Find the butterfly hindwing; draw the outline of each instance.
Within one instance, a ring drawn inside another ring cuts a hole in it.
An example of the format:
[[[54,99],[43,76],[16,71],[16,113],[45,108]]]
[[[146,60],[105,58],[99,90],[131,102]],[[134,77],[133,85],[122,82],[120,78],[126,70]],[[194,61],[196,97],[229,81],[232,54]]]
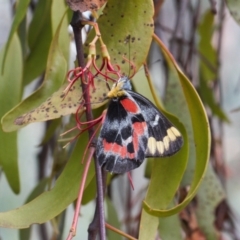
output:
[[[180,133],[166,117],[145,97],[132,91],[128,91],[140,108],[148,128],[148,141],[147,148],[145,153],[146,157],[161,157],[170,156],[179,151],[182,146],[183,142],[182,137]]]
[[[131,96],[124,96],[117,99],[111,100],[105,118],[98,140],[96,150],[96,156],[101,166],[102,166],[108,171],[116,173],[122,173],[127,172],[140,166],[145,158],[145,152],[147,145],[148,134],[147,127],[146,123],[142,114],[139,107]]]

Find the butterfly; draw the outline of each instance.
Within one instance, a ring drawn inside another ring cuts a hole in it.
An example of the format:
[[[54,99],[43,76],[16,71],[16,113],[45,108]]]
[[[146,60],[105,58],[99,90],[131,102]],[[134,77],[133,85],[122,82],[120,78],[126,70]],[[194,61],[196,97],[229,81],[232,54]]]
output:
[[[150,157],[164,157],[172,155],[179,151],[183,144],[183,139],[180,132],[173,125],[153,104],[153,103],[143,96],[133,91],[129,78],[123,75],[112,87],[112,89],[108,92],[107,97],[110,101],[106,115],[97,141],[96,150],[96,156],[101,167],[110,172],[120,174],[133,170],[141,165],[145,158]]]

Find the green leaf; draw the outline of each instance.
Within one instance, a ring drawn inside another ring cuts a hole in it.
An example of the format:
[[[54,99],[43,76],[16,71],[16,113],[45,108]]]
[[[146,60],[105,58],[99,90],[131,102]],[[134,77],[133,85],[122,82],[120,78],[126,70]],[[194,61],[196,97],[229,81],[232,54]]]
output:
[[[61,50],[63,55],[67,61],[68,63],[69,59],[70,41],[69,34],[67,33],[68,25],[69,27],[69,23],[67,11],[68,9],[70,13],[70,9],[66,6],[65,1],[53,0],[52,1],[51,12],[51,16],[52,32],[54,37],[60,22],[63,20],[61,30],[60,28],[59,46]],[[65,18],[62,20],[63,16]]]
[[[216,228],[215,225],[215,214],[217,206],[223,201],[225,196],[224,191],[219,179],[218,178],[211,165],[209,163],[207,170],[206,175],[205,175],[202,183],[198,191],[197,198],[197,206],[196,211],[197,219],[199,226],[199,227],[203,232],[205,237],[209,240],[213,240],[218,239],[219,235],[219,233]]]
[[[184,92],[181,85],[179,74],[169,61],[168,81],[167,82],[165,101],[166,109],[169,111],[174,113],[179,119],[183,123],[187,133],[189,149],[189,154],[187,158],[187,167],[182,180],[181,185],[183,186],[190,185],[192,181],[194,173],[196,161],[196,153],[194,141],[194,136],[192,122],[187,102],[185,95],[184,97]],[[185,80],[189,81],[188,79]]]
[[[49,179],[47,178],[43,178],[45,179],[42,179],[39,183],[33,190],[27,199],[25,203],[27,203],[29,202],[38,196],[42,193],[43,193],[46,187],[49,182]],[[23,229],[19,231],[20,240],[26,240],[30,239],[30,234],[31,228],[26,228],[28,229]]]
[[[50,190],[42,194],[30,202],[16,209],[9,211],[0,213],[0,226],[6,228],[28,228],[32,224],[38,223],[40,224],[45,222],[53,218],[58,215],[70,204],[76,199],[78,192],[81,178],[83,173],[84,165],[81,164],[81,159],[85,148],[87,144],[87,134],[84,133],[79,139],[69,160],[61,175],[57,180],[55,186]],[[85,189],[89,184],[94,175],[94,168],[93,163],[91,163],[86,182]]]
[[[209,106],[213,114],[217,116],[221,119],[225,121],[229,122],[227,117],[215,99],[214,96],[213,85],[212,88],[209,85],[211,80],[216,80],[217,76],[217,52],[213,47],[211,43],[213,32],[214,16],[211,11],[207,11],[204,16],[202,22],[199,26],[198,29],[200,37],[199,47],[199,52],[201,53],[199,73],[200,76],[199,93],[203,102]]]
[[[208,81],[216,80],[217,74],[217,54],[211,43],[213,34],[214,26],[213,27],[214,21],[214,14],[210,10],[205,13],[205,14],[202,21],[198,26],[198,30],[200,37],[199,45],[198,46],[201,58],[200,59],[200,71],[204,73],[204,78]]]
[[[139,240],[142,240],[151,239],[151,240],[156,238],[156,234],[159,223],[159,219],[156,217],[154,217],[149,214],[144,210],[146,209],[142,209],[140,225],[139,230],[140,228],[139,236]]]
[[[175,123],[175,125],[182,134],[184,138],[184,145],[180,151],[176,154],[170,157],[166,158],[155,158],[153,164],[151,177],[146,197],[144,203],[150,206],[155,209],[166,209],[173,198],[178,188],[185,170],[187,164],[188,154],[188,142],[186,133],[184,128],[180,124],[175,121],[173,121],[173,117],[170,118],[171,122]],[[167,115],[168,118],[171,115]]]
[[[177,240],[182,239],[182,232],[181,223],[178,215],[174,215],[166,218],[160,218],[159,221],[159,234],[161,238],[161,239],[168,240]],[[173,229],[173,225],[174,227],[174,232]]]
[[[57,31],[52,41],[48,57],[47,67],[43,83],[34,93],[24,100],[11,110],[2,118],[2,122],[4,131],[13,131],[19,129],[21,125],[16,125],[14,122],[18,117],[32,110],[37,107],[43,102],[49,98],[54,92],[60,88],[65,79],[67,67],[67,64],[65,59],[63,56],[58,44],[59,34],[61,27],[61,22]],[[53,112],[54,115],[58,113]],[[46,112],[43,114],[47,114]]]
[[[212,114],[218,117],[222,120],[228,122],[230,121],[224,112],[221,107],[216,101],[214,97],[214,90],[207,85],[207,81],[204,77],[201,71],[200,73],[200,78],[199,93],[203,101],[206,105],[208,105],[212,112]]]
[[[134,64],[135,72],[140,67],[145,60],[150,47],[153,31],[153,3],[149,0],[141,1],[137,0],[125,1],[119,1],[109,0],[103,12],[103,14],[98,21],[99,27],[103,40],[107,47],[113,63],[118,64],[120,67],[122,74],[129,75],[133,75],[130,71],[130,63],[126,60],[131,60],[131,63]],[[87,40],[87,44],[94,38],[95,34],[92,32]],[[98,45],[97,53],[100,54],[100,46]]]
[[[114,207],[114,206],[109,198],[106,198],[107,210],[107,222],[111,224],[111,226],[112,226],[118,229],[121,229],[121,224],[120,224],[116,210]],[[117,233],[107,229],[107,233],[108,239],[121,240],[122,240],[122,237],[118,234]]]
[[[181,150],[176,154],[168,158],[155,158],[152,164],[151,174],[151,178],[146,198],[146,203],[157,208],[163,209],[167,207],[172,200],[175,194],[183,176],[184,172],[186,168],[188,157],[188,137],[186,131],[184,127],[177,119],[167,112],[166,112],[158,101],[157,105],[164,114],[178,129],[182,133],[184,140],[184,144]],[[152,236],[153,232],[155,235],[158,225],[158,218],[148,215],[143,208],[142,213],[140,229],[140,239],[146,239],[146,236]],[[146,76],[145,78],[141,72],[134,77],[135,88],[137,92],[141,93],[146,96],[151,100],[153,100],[152,94],[146,81]],[[173,109],[171,109],[171,113],[176,112],[175,108],[180,109],[178,104],[185,105],[181,102],[179,100]],[[143,227],[150,223],[152,231]],[[176,93],[176,87],[175,90]]]
[[[158,105],[158,106],[164,114],[178,129],[182,134],[184,139],[184,143],[183,147],[180,152],[171,157],[165,158],[155,158],[153,162],[151,178],[150,184],[148,190],[146,201],[148,202],[155,201],[160,205],[167,206],[173,197],[178,187],[181,180],[186,167],[187,162],[188,158],[188,142],[186,133],[185,129],[181,123],[174,117],[170,114],[164,111],[163,107]],[[154,99],[150,95],[150,90],[148,85],[146,81],[146,77],[143,77],[143,73],[140,73],[135,76],[133,81],[136,91],[146,96],[151,100]],[[181,102],[181,109],[185,108],[182,103]],[[177,112],[174,108],[170,112]],[[178,102],[175,106],[179,109]],[[161,191],[156,190],[161,188]],[[169,175],[171,177],[169,180]],[[166,193],[163,195],[162,193]]]
[[[227,6],[229,10],[229,11],[233,18],[236,22],[236,23],[240,25],[240,1],[238,0],[226,0]]]
[[[69,93],[65,96],[64,90],[65,90],[68,84],[67,83],[60,87],[60,89],[54,93],[44,102],[41,105],[25,114],[17,117],[14,122],[16,126],[17,125],[23,127],[30,123],[50,120],[54,119],[71,114],[75,114],[76,112],[80,113],[84,110],[83,105],[82,90],[81,86],[77,80],[70,89]],[[101,80],[95,80],[96,87],[89,86],[89,90],[90,94],[93,104],[91,104],[92,109],[97,108],[107,102],[103,100],[107,91],[106,82]],[[79,109],[80,105],[82,107]]]
[[[23,67],[21,47],[17,34],[13,34],[7,50],[6,52],[6,47],[1,51],[0,56],[0,61],[1,65],[3,64],[4,50],[6,54],[5,63],[3,74],[0,77],[0,103],[1,101],[0,116],[1,118],[10,109],[19,102],[21,96],[22,88],[22,81]],[[18,162],[17,133],[10,133],[12,134],[5,133],[0,128],[0,144],[1,148],[0,155],[0,164],[2,167],[10,186],[15,193],[19,193],[20,189]]]
[[[2,62],[2,66],[1,71],[3,71],[6,63],[5,64],[6,58],[6,54],[7,56],[8,49],[13,37],[22,21],[26,15],[26,14],[30,0],[22,0],[17,2],[16,12],[15,15],[10,32],[7,43],[6,44],[5,50]],[[2,73],[3,75],[3,72]]]
[[[155,196],[153,193],[153,189],[150,193],[149,189],[145,202],[144,200],[144,209],[150,214],[156,216],[162,217],[169,216],[178,212],[182,209],[189,203],[196,193],[199,187],[205,172],[209,156],[210,146],[210,133],[209,129],[208,120],[203,106],[194,88],[190,82],[182,72],[176,63],[174,59],[159,39],[158,43],[161,47],[161,49],[167,61],[169,67],[171,71],[175,71],[178,77],[180,85],[184,94],[188,108],[191,118],[192,126],[194,137],[193,141],[194,141],[196,153],[196,163],[194,177],[189,191],[186,198],[179,204],[172,208],[168,209],[167,206],[167,200],[169,200],[166,195],[171,195],[167,187],[160,183],[162,188],[156,186],[155,191]],[[159,178],[166,181],[165,182],[166,185],[170,185],[175,179],[175,175],[168,174],[168,178],[164,172],[165,170],[163,167],[158,174],[162,176]],[[163,194],[159,197],[156,191],[159,191]],[[151,188],[152,177],[149,188],[150,190]],[[155,172],[155,166],[152,171]],[[173,173],[175,171],[169,170]],[[178,153],[181,154],[182,150]],[[170,166],[173,166],[172,162]],[[155,185],[157,184],[153,181]],[[168,164],[169,160],[166,165]],[[175,169],[175,162],[174,167]],[[178,169],[174,170],[177,171]]]
[[[51,7],[52,1],[46,0],[40,0],[36,6],[36,9],[29,27],[28,41],[30,50],[30,52],[26,59],[24,69],[24,86],[44,72],[46,65],[47,59],[49,59],[48,54],[52,39],[51,18]],[[57,40],[55,39],[53,42]]]

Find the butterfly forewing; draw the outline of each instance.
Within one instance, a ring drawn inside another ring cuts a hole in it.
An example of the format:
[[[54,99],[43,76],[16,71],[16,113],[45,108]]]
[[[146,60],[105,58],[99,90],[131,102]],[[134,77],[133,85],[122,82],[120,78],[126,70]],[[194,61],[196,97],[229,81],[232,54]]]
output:
[[[141,95],[131,91],[129,91],[130,94],[140,107],[143,116],[147,124],[149,136],[148,137],[148,142],[146,152],[146,157],[155,157],[162,156],[160,157],[170,156],[179,151],[182,146],[183,141],[182,137],[180,133],[166,117],[151,103],[148,99]]]

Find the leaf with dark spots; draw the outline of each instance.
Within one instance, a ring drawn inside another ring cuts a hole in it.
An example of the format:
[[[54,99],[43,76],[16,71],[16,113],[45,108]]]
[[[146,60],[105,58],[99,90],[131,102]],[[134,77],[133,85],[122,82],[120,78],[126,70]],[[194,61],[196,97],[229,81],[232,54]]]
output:
[[[71,87],[71,88],[66,97],[64,98],[65,94],[63,92],[66,87],[67,87],[68,83],[64,85],[56,92],[49,98],[38,107],[31,111],[18,117],[14,122],[17,125],[23,126],[30,123],[35,122],[45,121],[76,113],[79,107],[82,102],[81,95],[82,97],[82,91],[78,81]],[[90,96],[95,100],[91,102],[93,109],[98,107],[103,104],[103,100],[107,91],[106,85],[105,81],[100,80],[95,82],[95,88],[90,88]],[[83,109],[79,111],[81,112],[83,110]]]

